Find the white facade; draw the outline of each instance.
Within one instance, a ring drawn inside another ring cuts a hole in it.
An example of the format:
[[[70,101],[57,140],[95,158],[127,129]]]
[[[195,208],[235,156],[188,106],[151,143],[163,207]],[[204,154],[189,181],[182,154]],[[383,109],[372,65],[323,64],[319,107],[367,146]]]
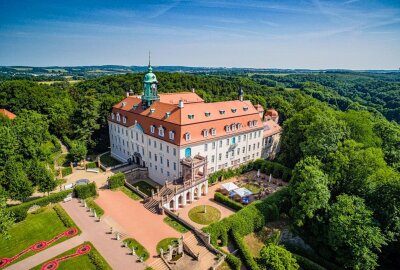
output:
[[[262,157],[263,137],[263,127],[255,128],[250,131],[242,132],[234,132],[223,137],[214,138],[210,134],[205,141],[181,146],[176,145],[159,139],[144,133],[142,127],[138,124],[128,127],[109,121],[111,156],[123,162],[131,161],[148,168],[150,178],[162,185],[167,181],[176,179],[181,176],[181,167],[180,160],[187,156],[193,156],[197,154],[207,157],[208,165],[208,173],[212,173],[219,170],[238,166],[243,163]]]

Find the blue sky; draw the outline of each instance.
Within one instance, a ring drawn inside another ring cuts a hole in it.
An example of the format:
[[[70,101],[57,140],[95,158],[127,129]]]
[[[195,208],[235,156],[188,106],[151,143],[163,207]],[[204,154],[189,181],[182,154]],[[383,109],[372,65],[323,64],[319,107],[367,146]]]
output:
[[[147,64],[148,50],[152,51],[152,64],[158,65],[214,66],[219,67],[298,68],[396,69],[400,68],[400,1],[348,0],[338,1],[306,0],[288,1],[225,0],[165,1],[122,1],[82,0],[78,1],[40,0],[23,1],[15,0],[0,0],[0,65],[29,65],[38,66],[61,65],[101,65],[105,64],[142,65]]]

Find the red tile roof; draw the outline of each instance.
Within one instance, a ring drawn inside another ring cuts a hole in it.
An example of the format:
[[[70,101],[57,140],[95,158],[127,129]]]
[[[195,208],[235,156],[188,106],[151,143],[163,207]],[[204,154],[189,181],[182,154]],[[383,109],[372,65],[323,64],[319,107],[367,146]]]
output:
[[[253,106],[250,101],[241,101],[237,100],[211,103],[198,102],[186,103],[182,109],[175,104],[161,102],[165,96],[171,96],[173,101],[179,101],[181,93],[174,94],[160,95],[160,101],[155,102],[148,108],[144,110],[141,107],[141,99],[134,97],[127,97],[113,107],[113,113],[119,113],[121,117],[120,122],[116,122],[116,117],[113,121],[110,116],[109,120],[128,127],[134,125],[137,121],[142,127],[145,133],[163,140],[179,145],[185,145],[217,137],[231,136],[233,134],[251,130],[257,130],[262,128],[262,123],[257,110]],[[243,127],[239,130],[227,132],[224,126],[241,123]],[[183,93],[191,101],[196,100],[196,93]],[[164,137],[158,136],[158,127],[166,128]],[[175,131],[175,139],[170,141],[168,131]],[[184,134],[188,132],[191,134],[191,140],[187,142],[184,138]],[[249,121],[256,121],[257,127],[249,127]],[[155,125],[156,130],[154,134],[150,134],[150,126]],[[216,128],[216,136],[211,136],[211,128]],[[208,130],[208,137],[203,137],[203,130]],[[126,116],[126,124],[123,124],[122,116]]]
[[[263,123],[264,129],[263,133],[263,137],[268,137],[281,132],[282,130],[282,129],[279,124],[272,120],[268,120]]]
[[[9,111],[5,109],[0,109],[0,114],[4,115],[5,116],[11,120],[15,119],[16,117],[16,115]]]
[[[186,103],[200,103],[204,102],[204,100],[194,92],[181,92],[177,93],[167,93],[159,94],[160,98],[160,102],[165,103],[174,104],[178,104],[179,100],[183,100],[185,104]]]

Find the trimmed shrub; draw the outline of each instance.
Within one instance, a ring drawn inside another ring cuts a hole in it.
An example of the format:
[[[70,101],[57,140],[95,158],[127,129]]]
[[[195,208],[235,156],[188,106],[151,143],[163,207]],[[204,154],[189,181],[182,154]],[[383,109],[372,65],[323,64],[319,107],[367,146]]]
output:
[[[308,259],[299,255],[295,254],[293,254],[298,264],[301,268],[301,269],[314,270],[325,270],[327,269],[323,267]]]
[[[244,263],[248,269],[254,270],[258,270],[260,269],[258,265],[254,259],[250,251],[243,241],[242,236],[233,231],[231,234],[234,242],[239,251],[240,255],[242,258]]]
[[[86,165],[87,170],[89,168],[97,168],[97,163],[95,162],[90,162],[86,164]]]
[[[214,196],[214,200],[223,204],[235,210],[239,210],[243,208],[244,206],[241,204],[233,200],[222,194],[218,192],[215,192]]]
[[[118,174],[113,175],[108,178],[108,184],[110,189],[114,189],[119,187],[124,186],[125,181],[125,177],[124,173],[120,172],[116,173]]]
[[[64,226],[68,228],[76,226],[72,220],[61,206],[57,205],[56,204],[53,208],[57,215],[64,225]]]
[[[241,268],[241,260],[235,256],[231,254],[227,254],[226,258],[226,262],[228,263],[232,270],[240,270]]]
[[[67,191],[63,191],[49,195],[49,196],[44,197],[24,203],[14,206],[7,208],[7,212],[8,211],[12,212],[17,222],[24,220],[26,218],[28,209],[33,205],[45,206],[49,204],[50,203],[56,203],[62,201],[66,196],[72,192],[71,190],[65,190]]]
[[[64,167],[66,168],[62,168],[62,177],[64,177],[68,175],[72,174],[72,168],[70,167]]]
[[[86,185],[80,185],[76,186],[74,190],[77,198],[84,199],[95,196],[97,195],[96,186],[97,185],[93,182]]]

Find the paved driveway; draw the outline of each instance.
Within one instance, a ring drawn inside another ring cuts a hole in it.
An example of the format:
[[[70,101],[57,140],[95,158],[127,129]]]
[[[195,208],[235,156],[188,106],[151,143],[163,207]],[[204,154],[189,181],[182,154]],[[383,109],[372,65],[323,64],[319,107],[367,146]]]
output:
[[[145,247],[150,252],[150,258],[146,263],[152,262],[157,254],[156,247],[159,241],[165,238],[172,237],[180,237],[181,234],[163,222],[165,215],[160,215],[154,214],[144,208],[143,204],[141,202],[133,200],[120,191],[100,190],[99,195],[95,202],[105,211],[104,217],[106,218],[110,217],[115,223],[119,225],[126,234],[133,237]]]

